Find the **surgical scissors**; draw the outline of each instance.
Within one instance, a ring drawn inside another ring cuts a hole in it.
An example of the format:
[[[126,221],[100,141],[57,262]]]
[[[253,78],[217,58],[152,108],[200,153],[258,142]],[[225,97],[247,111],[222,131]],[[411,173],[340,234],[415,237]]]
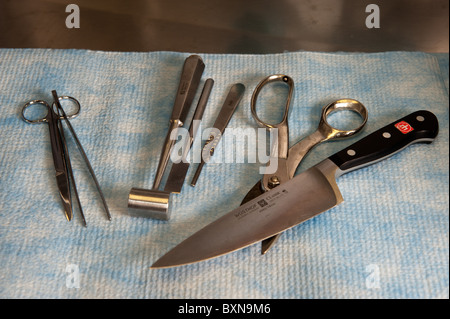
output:
[[[267,191],[293,178],[297,168],[305,156],[313,147],[322,142],[342,138],[349,137],[359,132],[363,128],[367,121],[368,115],[366,108],[362,103],[352,99],[341,99],[333,102],[323,107],[319,124],[317,130],[313,133],[290,147],[289,142],[288,121],[290,105],[294,92],[294,82],[291,77],[283,74],[277,74],[266,77],[258,84],[253,93],[251,100],[251,108],[252,116],[259,125],[270,130],[276,129],[277,136],[273,150],[270,156],[268,169],[272,161],[276,161],[276,168],[274,172],[267,169],[261,180],[251,189],[242,202],[241,205]],[[289,89],[286,100],[284,113],[281,121],[277,124],[273,124],[262,121],[258,116],[256,110],[257,99],[263,87],[271,82],[282,82],[287,84]],[[331,113],[344,110],[349,110],[355,112],[361,117],[362,121],[356,128],[347,130],[338,129],[329,124],[327,119]],[[261,252],[262,254],[266,253],[275,242],[279,235],[263,240]]]
[[[50,141],[57,185],[64,209],[65,215],[68,221],[72,220],[73,213],[70,182],[72,182],[74,191],[84,226],[88,226],[83,212],[76,185],[73,173],[66,141],[62,124],[62,119],[66,123],[74,139],[95,183],[101,198],[109,220],[111,220],[111,216],[107,204],[96,177],[85,152],[69,120],[79,115],[81,107],[79,101],[72,97],[68,96],[58,96],[55,90],[52,91],[53,101],[51,105],[43,100],[33,100],[26,103],[22,109],[22,118],[26,123],[34,124],[47,123],[49,128]],[[44,117],[33,119],[28,118],[25,113],[27,109],[36,105],[41,105],[47,108],[47,113]],[[67,115],[59,102],[67,99],[76,105],[74,112]]]

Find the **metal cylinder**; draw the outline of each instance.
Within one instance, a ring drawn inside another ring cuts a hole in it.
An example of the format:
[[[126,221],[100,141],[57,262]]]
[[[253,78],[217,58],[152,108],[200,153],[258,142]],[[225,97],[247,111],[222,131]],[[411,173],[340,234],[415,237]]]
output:
[[[130,191],[128,201],[128,210],[131,216],[142,217],[164,220],[170,220],[171,210],[170,203],[171,197],[171,193],[163,191],[157,190],[153,190],[137,188],[132,188]]]

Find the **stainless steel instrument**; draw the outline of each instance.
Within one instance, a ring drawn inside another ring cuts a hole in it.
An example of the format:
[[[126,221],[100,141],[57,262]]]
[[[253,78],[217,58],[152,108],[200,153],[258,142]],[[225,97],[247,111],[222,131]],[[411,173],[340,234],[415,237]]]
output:
[[[308,220],[340,204],[343,200],[335,179],[344,174],[380,161],[400,151],[411,144],[419,142],[430,143],[436,138],[439,130],[438,120],[434,114],[428,111],[417,111],[386,126],[367,136],[293,178],[249,201],[238,208],[233,210],[188,238],[159,259],[153,264],[151,268],[161,268],[177,266],[197,262],[216,257],[229,253],[271,237]]]
[[[145,217],[166,220],[170,218],[171,211],[170,206],[170,197],[171,193],[163,190],[159,190],[160,185],[169,160],[170,156],[175,140],[171,138],[171,132],[184,125],[187,116],[201,79],[205,66],[200,56],[196,55],[191,55],[185,60],[171,116],[169,122],[169,128],[163,146],[152,190],[140,188],[132,188],[129,193],[128,202],[129,213],[134,216]]]
[[[288,124],[290,104],[294,93],[294,82],[289,76],[282,74],[275,74],[267,77],[261,81],[255,89],[251,101],[251,106],[252,116],[259,125],[270,130],[277,129],[278,133],[278,138],[276,147],[277,153],[272,155],[269,163],[275,160],[277,167],[276,171],[264,174],[261,180],[257,182],[241,202],[244,203],[258,196],[264,192],[280,185],[293,177],[298,166],[311,149],[320,143],[328,141],[350,137],[360,132],[367,122],[368,117],[368,113],[364,105],[358,101],[351,99],[341,99],[333,102],[323,107],[319,124],[317,130],[289,148],[289,139]],[[257,100],[260,93],[266,85],[275,82],[287,83],[289,89],[282,121],[277,124],[273,124],[262,121],[258,116],[256,110]],[[352,111],[359,115],[362,121],[355,127],[351,129],[345,130],[338,129],[330,125],[327,119],[333,112],[344,111]],[[279,236],[279,234],[271,238],[264,240],[261,247],[261,253],[264,254],[274,245]]]
[[[87,224],[78,193],[73,173],[68,149],[62,124],[63,119],[74,139],[95,184],[102,201],[106,213],[109,220],[111,220],[111,215],[108,206],[93,169],[85,152],[69,119],[75,117],[79,114],[81,107],[79,101],[72,97],[68,96],[58,96],[57,92],[52,90],[53,102],[51,105],[45,101],[41,100],[34,100],[25,104],[22,109],[22,119],[28,123],[32,124],[47,123],[49,127],[51,146],[57,184],[67,220],[71,221],[73,217],[73,210],[70,184],[72,184],[84,226],[87,226]],[[35,119],[29,119],[26,115],[26,110],[35,105],[44,105],[47,109],[47,113],[44,117]],[[76,105],[76,111],[67,115],[59,102],[67,99]]]
[[[219,113],[215,122],[209,138],[206,142],[203,148],[201,161],[198,166],[191,183],[191,186],[195,186],[196,184],[202,169],[205,163],[209,161],[210,157],[214,155],[214,151],[222,136],[225,130],[243,95],[245,90],[245,86],[241,83],[237,83],[232,86]]]
[[[168,177],[165,186],[164,191],[171,193],[180,193],[185,180],[186,175],[189,168],[190,164],[187,158],[190,149],[197,133],[198,127],[201,120],[209,98],[214,83],[213,79],[207,79],[204,86],[189,129],[189,136],[187,141],[183,149],[183,153],[181,157],[181,161],[177,163],[173,163]]]

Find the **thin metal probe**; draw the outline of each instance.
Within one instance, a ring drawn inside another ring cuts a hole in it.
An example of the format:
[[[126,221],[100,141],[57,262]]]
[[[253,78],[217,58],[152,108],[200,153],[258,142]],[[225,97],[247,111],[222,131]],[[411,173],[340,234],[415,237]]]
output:
[[[220,110],[215,122],[213,126],[214,131],[212,131],[210,137],[205,143],[202,153],[202,158],[201,162],[197,168],[191,183],[191,186],[195,186],[196,184],[202,169],[205,163],[209,161],[210,157],[213,156],[215,149],[223,134],[244,93],[245,89],[244,85],[240,83],[235,83],[230,89],[228,93],[224,103]],[[205,153],[207,158],[205,160]]]
[[[199,177],[203,167],[205,163],[203,160],[202,160],[200,164],[198,166],[193,177],[193,178],[191,182],[191,186],[195,186]]]
[[[68,118],[65,112],[59,102],[59,100],[57,94],[55,90],[54,91],[53,89],[52,94],[56,102],[56,106],[60,109],[64,119],[70,130],[73,136],[81,154],[84,160],[93,179],[98,191],[104,206],[108,219],[111,220],[112,218],[107,204],[104,196],[94,172],[92,167],[86,154]]]

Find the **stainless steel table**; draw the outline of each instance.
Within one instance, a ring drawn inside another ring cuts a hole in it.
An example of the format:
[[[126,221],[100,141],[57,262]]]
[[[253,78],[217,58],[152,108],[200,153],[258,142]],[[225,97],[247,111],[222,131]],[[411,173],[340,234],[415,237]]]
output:
[[[351,51],[368,52],[398,50],[437,52],[448,52],[449,42],[449,2],[445,0],[289,0],[132,0],[73,0],[79,9],[79,28],[66,28],[66,18],[75,11],[65,12],[69,1],[57,0],[0,0],[0,48],[72,48],[119,51],[175,51],[209,53],[273,53],[302,50],[317,51]],[[367,9],[369,4],[376,4],[379,9],[379,28],[367,28],[366,19],[375,12]]]

